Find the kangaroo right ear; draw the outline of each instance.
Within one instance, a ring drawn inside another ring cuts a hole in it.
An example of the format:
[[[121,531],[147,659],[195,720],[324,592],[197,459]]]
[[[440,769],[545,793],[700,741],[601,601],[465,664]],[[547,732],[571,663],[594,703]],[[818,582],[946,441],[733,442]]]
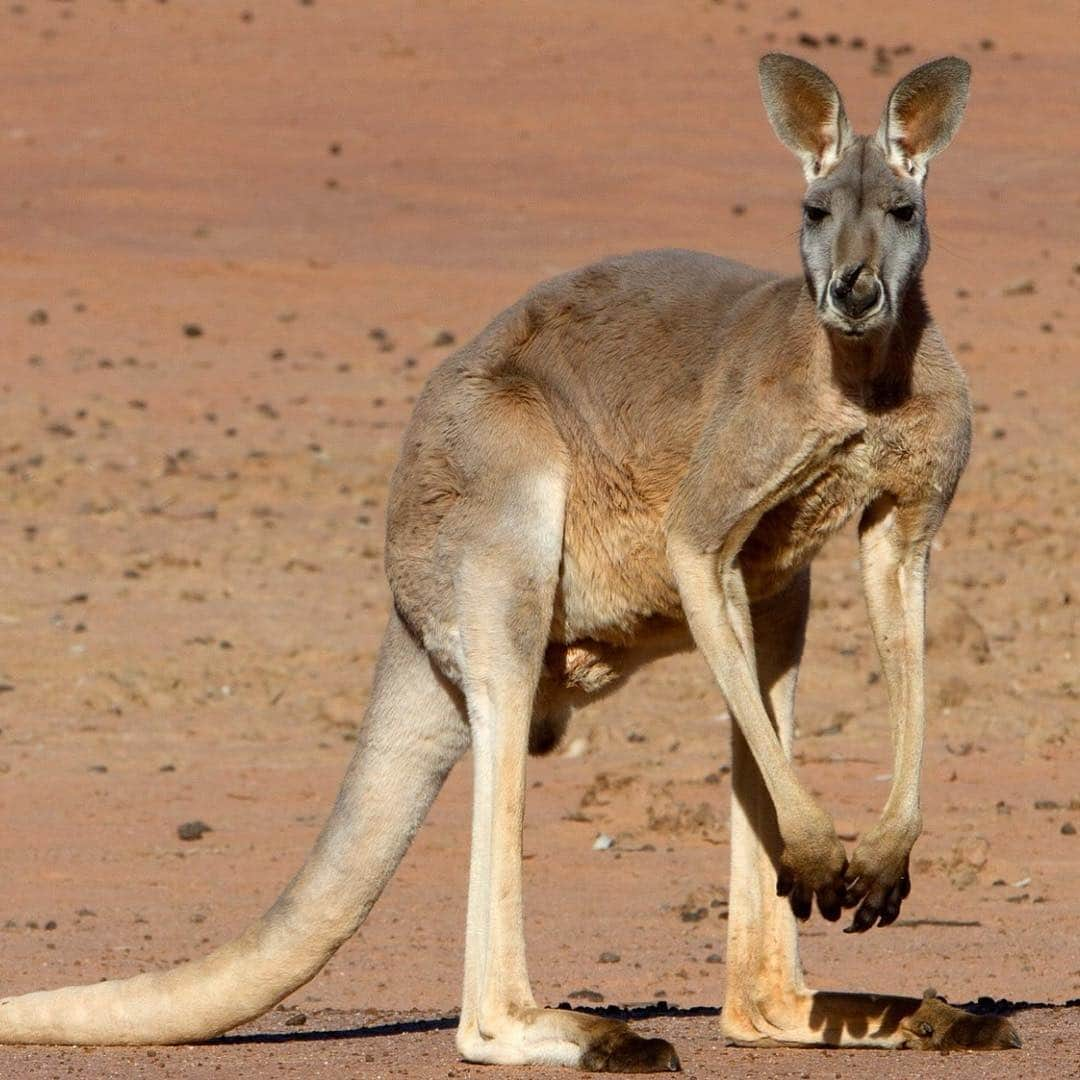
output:
[[[763,101],[771,124],[779,139],[801,159],[807,182],[826,174],[838,160],[852,135],[839,92],[830,78],[814,65],[790,55],[770,53],[759,61],[759,77]]]
[[[928,161],[947,147],[961,122],[967,100],[971,73],[970,65],[961,58],[949,56],[924,64],[910,73],[896,85],[890,95],[876,137],[893,168],[922,182],[925,178]]]

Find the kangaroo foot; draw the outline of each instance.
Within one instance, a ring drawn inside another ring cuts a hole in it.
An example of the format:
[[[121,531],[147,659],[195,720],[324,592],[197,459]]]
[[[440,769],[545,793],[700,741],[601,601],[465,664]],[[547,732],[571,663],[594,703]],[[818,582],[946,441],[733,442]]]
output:
[[[976,1015],[951,1006],[929,989],[916,1011],[900,1024],[907,1037],[905,1045],[910,1048],[933,1050],[997,1050],[1021,1048],[1022,1042],[1014,1026],[1006,1018],[995,1015]]]
[[[592,1072],[648,1073],[681,1071],[681,1066],[675,1050],[665,1039],[641,1037],[622,1021],[564,1010],[530,1007],[512,1011],[493,1023],[463,1020],[457,1039],[459,1051],[465,1060],[478,1063],[510,1065],[529,1064],[563,1065]]]
[[[996,1050],[1018,1048],[1022,1043],[1013,1025],[1003,1017],[974,1015],[950,1005],[930,990],[922,999],[867,994],[809,991],[796,993],[734,994],[723,1008],[722,1027],[725,1036],[735,1045],[876,1048],[943,1050]]]

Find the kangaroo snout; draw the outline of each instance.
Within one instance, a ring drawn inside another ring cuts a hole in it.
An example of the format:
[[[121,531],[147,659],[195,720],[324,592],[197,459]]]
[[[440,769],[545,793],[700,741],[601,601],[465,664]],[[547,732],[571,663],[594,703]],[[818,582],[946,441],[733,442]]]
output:
[[[860,263],[835,272],[828,286],[828,297],[830,305],[836,312],[852,320],[858,320],[867,316],[879,307],[883,297],[883,290],[880,281],[872,271],[867,270],[865,264]]]

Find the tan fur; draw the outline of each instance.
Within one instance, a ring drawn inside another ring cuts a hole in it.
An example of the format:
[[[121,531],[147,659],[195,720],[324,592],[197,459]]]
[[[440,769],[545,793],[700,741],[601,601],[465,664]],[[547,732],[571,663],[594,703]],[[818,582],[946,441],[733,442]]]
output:
[[[163,974],[0,1001],[0,1039],[8,1041],[158,1042],[205,1038],[262,1011],[312,975],[369,910],[468,737],[475,752],[472,846],[459,1050],[469,1061],[643,1071],[679,1068],[667,1042],[641,1039],[620,1022],[538,1007],[525,962],[520,862],[526,751],[547,752],[558,742],[574,704],[612,689],[653,656],[697,645],[734,712],[731,902],[724,1032],[733,1042],[868,1046],[1008,1046],[1018,1041],[1004,1020],[969,1017],[938,1000],[814,992],[804,984],[794,919],[855,908],[853,931],[893,922],[909,889],[909,854],[921,828],[918,791],[923,735],[923,609],[928,551],[967,459],[971,409],[965,380],[929,317],[919,279],[927,249],[920,179],[896,169],[888,142],[850,135],[838,93],[824,74],[793,58],[769,57],[761,64],[764,99],[775,129],[812,167],[802,241],[806,278],[783,279],[699,252],[660,251],[610,259],[540,285],[439,367],[418,402],[390,488],[386,564],[395,603],[361,743],[331,819],[304,869],[258,925],[204,961]],[[791,765],[794,695],[809,602],[810,562],[830,536],[854,519],[860,524],[865,590],[896,731],[894,781],[880,819],[848,857],[828,815],[811,798]],[[959,119],[958,60],[922,67],[895,89],[886,112],[924,155],[947,143]]]

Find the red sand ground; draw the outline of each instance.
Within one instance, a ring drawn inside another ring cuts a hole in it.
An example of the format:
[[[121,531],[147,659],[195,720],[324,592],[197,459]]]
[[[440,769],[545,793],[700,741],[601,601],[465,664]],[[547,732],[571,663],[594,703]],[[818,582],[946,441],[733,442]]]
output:
[[[929,983],[961,1002],[984,996],[1058,1006],[1018,1012],[1025,1050],[986,1057],[724,1049],[714,1016],[681,1011],[721,1005],[727,858],[727,716],[702,662],[692,655],[661,664],[575,721],[568,756],[533,762],[526,845],[530,962],[539,999],[555,1003],[585,988],[620,1006],[663,999],[679,1007],[640,1025],[676,1040],[689,1076],[1076,1076],[1080,953],[1080,792],[1076,658],[1078,214],[1075,5],[780,3],[412,3],[23,0],[0,11],[3,325],[0,353],[0,812],[3,816],[2,991],[13,992],[165,966],[228,938],[268,904],[303,856],[329,806],[351,745],[388,601],[380,560],[386,482],[410,406],[427,372],[449,351],[432,343],[443,328],[463,340],[535,280],[617,249],[688,245],[795,272],[799,169],[767,129],[753,71],[760,53],[779,47],[818,61],[838,79],[857,127],[872,127],[892,81],[925,57],[956,51],[976,66],[968,121],[930,179],[935,250],[926,280],[938,321],[970,372],[978,408],[975,456],[938,545],[932,585],[926,832],[916,851],[915,889],[897,926],[853,939],[815,918],[804,933],[806,966],[817,984],[918,994]],[[468,765],[452,777],[407,861],[365,927],[320,976],[243,1037],[212,1046],[153,1050],[0,1048],[3,1077],[178,1075],[486,1077],[500,1072],[459,1063],[448,1024],[408,1026],[457,1008],[468,836]],[[890,764],[885,702],[858,589],[850,536],[822,556],[800,708],[802,772],[851,835],[875,819]],[[199,817],[214,828],[198,842],[179,842],[176,825]],[[591,850],[599,831],[618,837],[612,851]]]

